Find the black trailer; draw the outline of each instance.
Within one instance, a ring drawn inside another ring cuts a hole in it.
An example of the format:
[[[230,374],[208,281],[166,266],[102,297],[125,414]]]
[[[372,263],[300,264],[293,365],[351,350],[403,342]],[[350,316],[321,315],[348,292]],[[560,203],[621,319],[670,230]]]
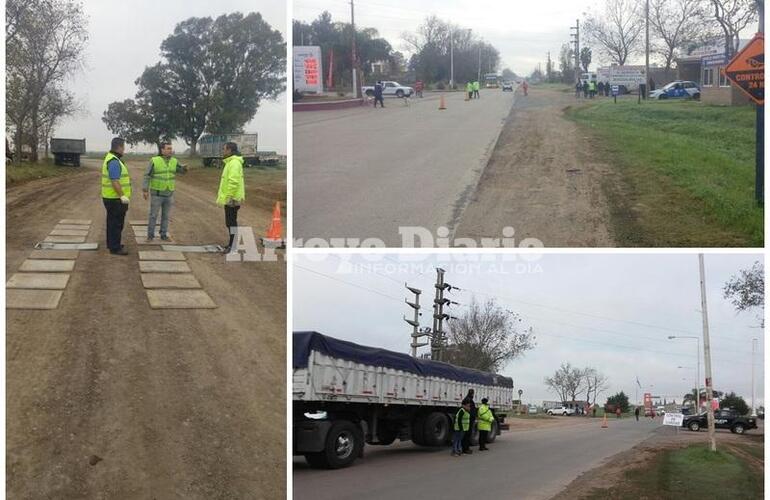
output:
[[[55,165],[71,165],[76,167],[80,167],[80,156],[86,152],[86,148],[85,139],[73,139],[51,138],[51,151],[54,157],[54,161]]]

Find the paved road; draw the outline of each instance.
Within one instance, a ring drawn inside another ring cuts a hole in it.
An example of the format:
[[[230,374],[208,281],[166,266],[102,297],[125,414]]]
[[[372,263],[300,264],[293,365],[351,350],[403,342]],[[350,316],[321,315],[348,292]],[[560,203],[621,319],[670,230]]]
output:
[[[366,458],[346,469],[329,471],[309,469],[302,458],[294,458],[294,499],[387,500],[403,498],[439,498],[449,500],[477,497],[481,493],[488,498],[548,499],[555,495],[580,474],[597,466],[606,458],[632,447],[647,438],[660,424],[660,419],[635,421],[631,419],[610,420],[608,429],[601,429],[599,419],[563,427],[505,433],[491,446],[491,451],[458,458],[451,457],[448,449],[425,449],[406,443],[382,448],[366,447]]]
[[[438,96],[433,95],[411,100],[409,107],[397,99],[386,99],[386,109],[367,107],[343,110],[294,113],[293,142],[294,238],[306,240],[311,237],[330,238],[379,238],[389,246],[403,246],[398,226],[424,226],[435,238],[440,225],[453,230],[476,185],[514,100],[513,93],[489,90],[481,92],[481,99],[465,102],[463,93],[445,94],[447,110],[438,111]]]

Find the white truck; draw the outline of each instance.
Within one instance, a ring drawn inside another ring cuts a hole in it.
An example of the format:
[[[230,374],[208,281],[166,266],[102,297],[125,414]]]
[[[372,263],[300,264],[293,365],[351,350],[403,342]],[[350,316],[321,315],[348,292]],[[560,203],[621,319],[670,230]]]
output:
[[[201,137],[198,143],[199,147],[198,151],[203,161],[203,165],[207,167],[210,166],[221,168],[223,164],[222,159],[222,146],[227,142],[233,142],[237,144],[239,152],[244,159],[244,164],[247,166],[260,164],[260,157],[257,149],[258,141],[258,134],[254,133],[247,133],[245,134],[207,134]]]
[[[410,440],[420,446],[445,446],[451,443],[453,419],[469,389],[475,389],[474,401],[479,405],[482,398],[487,398],[495,418],[489,437],[491,443],[504,426],[505,411],[512,409],[513,381],[508,377],[455,366],[447,363],[414,358],[406,354],[360,345],[326,336],[316,332],[293,332],[293,370],[292,387],[293,409],[293,454],[304,456],[309,465],[320,468],[339,468],[349,466],[363,454],[364,443],[372,445],[389,445],[397,439]],[[477,429],[473,429],[472,442],[477,441]]]
[[[611,66],[600,68],[596,71],[601,75],[600,81],[609,82],[611,86],[618,86],[621,94],[638,91],[639,85],[645,83],[645,66],[635,65],[626,65],[622,66],[612,65]]]
[[[400,83],[393,81],[382,81],[383,89],[383,97],[393,96],[401,98],[406,96],[409,97],[414,93],[414,89],[412,87],[401,85]],[[361,86],[362,93],[369,97],[374,96],[374,86]]]

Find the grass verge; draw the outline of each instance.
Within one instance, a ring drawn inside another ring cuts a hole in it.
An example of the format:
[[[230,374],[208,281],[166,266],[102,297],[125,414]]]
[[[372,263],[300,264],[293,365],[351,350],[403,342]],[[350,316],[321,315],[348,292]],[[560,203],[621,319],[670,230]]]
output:
[[[587,134],[596,156],[614,168],[604,185],[611,205],[613,231],[619,246],[670,246],[674,247],[763,246],[763,209],[754,202],[755,146],[755,113],[753,108],[714,106],[692,101],[674,102],[647,102],[640,105],[634,100],[622,100],[615,104],[610,100],[601,99],[590,104],[566,109],[566,116],[578,123]]]
[[[6,185],[9,186],[26,182],[33,180],[82,172],[81,168],[68,166],[57,166],[53,164],[53,160],[46,160],[36,164],[24,163],[20,165],[6,165]]]
[[[625,480],[609,488],[598,488],[591,490],[585,498],[595,500],[610,498],[681,499],[712,499],[763,498],[763,476],[759,471],[751,467],[740,458],[726,451],[711,452],[705,445],[692,445],[685,448],[661,451],[654,459],[641,468],[631,469],[625,472]]]

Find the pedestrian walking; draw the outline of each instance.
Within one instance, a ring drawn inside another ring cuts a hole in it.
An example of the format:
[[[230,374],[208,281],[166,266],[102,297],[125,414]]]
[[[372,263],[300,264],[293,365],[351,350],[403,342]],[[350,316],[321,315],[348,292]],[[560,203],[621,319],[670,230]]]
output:
[[[144,176],[143,185],[143,196],[144,200],[150,199],[150,206],[147,237],[148,241],[154,240],[155,229],[159,211],[161,216],[160,229],[160,240],[169,241],[168,230],[171,210],[174,204],[175,178],[177,173],[187,173],[187,167],[179,163],[173,155],[173,149],[170,142],[161,142],[160,147],[160,155],[153,156]]]
[[[488,450],[487,445],[489,433],[492,429],[492,424],[494,421],[494,416],[488,405],[488,398],[482,398],[481,403],[482,403],[479,407],[477,416],[478,420],[479,440],[479,451],[484,451]]]
[[[422,98],[423,96],[424,85],[423,81],[419,80],[418,79],[415,83],[415,92],[417,97]]]
[[[591,81],[589,84],[589,95],[592,100],[595,97],[596,93],[596,89],[597,89],[595,81]]]
[[[230,253],[238,227],[237,218],[237,214],[241,204],[245,198],[245,188],[243,174],[243,159],[240,155],[237,144],[233,142],[228,142],[223,145],[222,152],[224,164],[222,171],[218,193],[216,201],[217,205],[224,208],[225,216],[225,221],[228,231],[229,237],[229,241],[223,253]]]
[[[104,157],[101,174],[101,194],[106,211],[106,245],[111,255],[129,255],[121,243],[122,232],[131,196],[131,179],[127,168],[121,159],[125,149],[125,140],[118,137],[112,139],[110,150]]]
[[[617,406],[615,411],[616,415],[616,418],[621,418],[621,410],[620,406]]]
[[[528,84],[526,80],[524,80],[522,84],[522,88],[523,90],[524,96],[527,96],[528,94]]]
[[[605,81],[604,93],[605,91],[605,96],[609,96],[610,94],[610,90],[611,90],[609,81],[607,81],[606,83]]]
[[[637,406],[635,409],[635,417],[636,421],[639,421],[640,411],[640,407]]]
[[[470,413],[470,418],[469,428],[470,430],[465,433],[462,440],[462,452],[466,454],[471,454],[472,450],[470,449],[473,426],[475,422],[477,414],[477,408],[473,399],[475,393],[474,389],[469,389],[467,395],[462,401],[463,405],[469,404],[468,410]]]
[[[476,99],[480,98],[479,89],[480,91],[480,85],[479,81],[474,81],[473,84],[473,95]]]
[[[589,86],[588,81],[584,81],[582,85],[583,95],[584,98],[588,98],[589,88]]]
[[[460,456],[464,453],[463,446],[464,436],[470,433],[470,403],[462,403],[462,406],[455,415],[453,429],[453,433],[452,456]]]
[[[374,106],[376,109],[378,101],[383,109],[384,108],[383,89],[383,85],[381,81],[377,81],[374,87]]]
[[[473,99],[474,90],[473,87],[473,82],[468,81],[466,85],[466,91],[468,94],[468,100]]]
[[[575,97],[579,99],[582,92],[582,86],[580,82],[577,82],[575,85]]]
[[[604,93],[604,83],[600,81],[597,86],[598,94],[600,96],[602,96]]]

